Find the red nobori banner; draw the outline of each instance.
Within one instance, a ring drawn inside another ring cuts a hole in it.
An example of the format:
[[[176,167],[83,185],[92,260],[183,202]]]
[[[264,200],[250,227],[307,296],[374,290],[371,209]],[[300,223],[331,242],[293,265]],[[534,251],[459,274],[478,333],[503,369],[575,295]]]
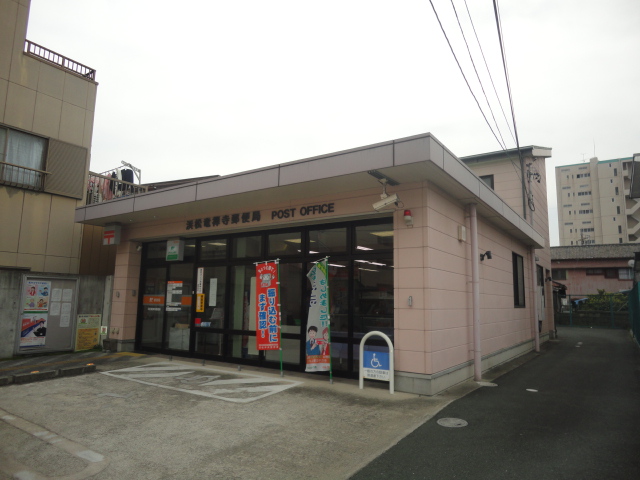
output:
[[[257,350],[276,350],[280,349],[280,312],[279,289],[279,271],[277,262],[268,262],[256,264],[256,328]]]

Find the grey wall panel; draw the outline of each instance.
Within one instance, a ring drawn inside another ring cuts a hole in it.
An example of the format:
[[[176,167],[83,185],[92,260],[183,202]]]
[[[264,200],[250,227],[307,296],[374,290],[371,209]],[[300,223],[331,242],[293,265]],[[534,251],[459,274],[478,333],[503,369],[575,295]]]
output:
[[[393,145],[388,144],[382,146],[350,152],[303,162],[281,166],[280,185],[286,185],[361,172],[373,169],[379,169],[393,166]]]
[[[233,176],[201,183],[197,185],[197,192],[196,196],[197,200],[201,200],[220,197],[224,196],[276,187],[278,186],[279,171],[279,167],[273,167],[256,171],[252,171]]]
[[[135,197],[135,211],[139,211],[192,202],[196,200],[196,185],[189,185],[187,186],[181,186],[155,192]]]

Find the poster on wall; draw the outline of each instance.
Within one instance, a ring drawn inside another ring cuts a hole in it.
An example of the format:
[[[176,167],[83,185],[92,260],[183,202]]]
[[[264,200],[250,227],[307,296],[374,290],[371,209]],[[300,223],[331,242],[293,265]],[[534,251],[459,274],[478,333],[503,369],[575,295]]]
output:
[[[274,261],[256,264],[256,345],[258,350],[280,350],[280,314],[278,262]]]
[[[77,322],[76,342],[75,351],[92,349],[99,345],[100,340],[101,314],[86,314],[77,316],[78,324]]]
[[[330,362],[329,298],[328,271],[326,259],[315,264],[309,272],[307,276],[311,283],[312,288],[309,307],[309,313],[306,331],[307,339],[305,344],[306,360],[306,372],[329,371],[331,367]]]
[[[25,290],[24,294],[25,301],[23,311],[27,312],[46,312],[49,310],[49,306],[51,286],[51,282],[47,281],[42,281],[28,280],[24,286]]]
[[[20,348],[44,346],[45,345],[47,328],[48,314],[37,313],[33,314],[25,314],[22,315],[21,327]]]

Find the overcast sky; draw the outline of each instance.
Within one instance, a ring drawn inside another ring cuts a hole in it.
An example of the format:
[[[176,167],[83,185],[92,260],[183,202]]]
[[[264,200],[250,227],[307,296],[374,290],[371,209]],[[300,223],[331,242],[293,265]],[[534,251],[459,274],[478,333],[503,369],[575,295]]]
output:
[[[97,70],[98,93],[93,138],[91,171],[103,172],[126,161],[141,169],[143,183],[208,175],[233,173],[430,131],[458,156],[501,150],[500,133],[492,133],[466,85],[436,19],[429,0],[269,0],[193,0],[185,3],[141,0],[32,0],[28,39]],[[499,5],[520,145],[551,146],[554,155],[547,165],[552,246],[558,243],[554,166],[585,161],[595,154],[600,160],[627,157],[640,150],[640,0],[501,0]],[[511,119],[491,0],[466,0],[505,115]],[[463,0],[454,0],[455,5],[506,148],[516,147],[483,62]],[[434,0],[434,5],[468,79],[489,121],[494,122],[466,51],[450,0]]]

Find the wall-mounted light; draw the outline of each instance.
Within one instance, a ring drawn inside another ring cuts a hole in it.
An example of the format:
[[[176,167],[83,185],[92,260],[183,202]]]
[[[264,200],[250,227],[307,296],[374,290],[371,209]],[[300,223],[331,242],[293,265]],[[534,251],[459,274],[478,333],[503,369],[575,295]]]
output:
[[[406,209],[405,211],[404,209],[404,219],[406,226],[413,226],[413,220],[412,215],[410,210]]]
[[[491,251],[486,251],[485,253],[481,254],[480,255],[480,261],[484,261],[485,257],[487,259],[492,259],[492,256]]]
[[[136,248],[137,252],[141,252],[143,247],[142,246],[140,243]]]

